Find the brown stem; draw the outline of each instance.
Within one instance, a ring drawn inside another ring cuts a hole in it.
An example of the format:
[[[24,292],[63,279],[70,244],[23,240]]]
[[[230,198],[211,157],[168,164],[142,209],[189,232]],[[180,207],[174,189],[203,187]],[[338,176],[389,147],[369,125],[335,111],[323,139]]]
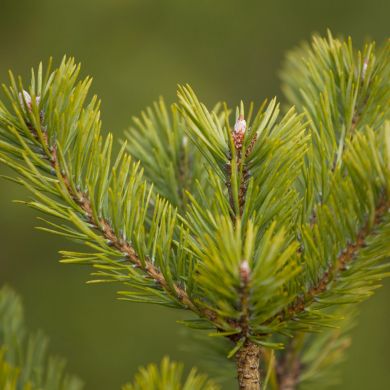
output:
[[[247,341],[243,346],[237,353],[236,357],[236,361],[238,377],[239,388],[242,390],[260,390],[260,371],[259,367],[260,363],[260,346],[257,345],[249,341]]]
[[[277,365],[277,374],[279,385],[279,390],[294,390],[299,382],[299,378],[301,371],[301,363],[300,358],[298,352],[301,348],[302,334],[294,337],[289,343],[283,355]]]
[[[282,377],[282,380],[279,385],[279,390],[295,390],[298,382],[299,376],[300,367],[298,359],[294,359],[292,367],[291,365],[291,371]]]

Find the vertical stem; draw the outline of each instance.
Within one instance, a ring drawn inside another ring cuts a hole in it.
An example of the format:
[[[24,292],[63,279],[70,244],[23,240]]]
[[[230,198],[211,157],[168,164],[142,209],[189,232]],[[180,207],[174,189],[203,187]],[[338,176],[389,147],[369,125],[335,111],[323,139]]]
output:
[[[236,360],[238,377],[239,386],[240,390],[260,390],[260,371],[259,367],[260,363],[260,346],[250,342],[251,341],[246,341],[242,348],[238,352],[236,356]]]
[[[291,339],[286,348],[281,358],[277,367],[278,378],[279,384],[279,390],[294,390],[298,387],[302,367],[301,366],[301,362],[299,354],[303,347],[304,339],[304,333],[298,333]]]
[[[300,364],[299,360],[296,357],[291,363],[292,367],[289,367],[289,371],[281,378],[281,381],[279,386],[279,390],[295,390],[298,383],[299,382]]]

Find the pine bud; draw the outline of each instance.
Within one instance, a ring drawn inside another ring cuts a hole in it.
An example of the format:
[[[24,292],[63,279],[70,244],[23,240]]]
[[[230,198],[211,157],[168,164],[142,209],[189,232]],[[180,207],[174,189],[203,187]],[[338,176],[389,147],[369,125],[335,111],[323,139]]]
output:
[[[250,268],[249,264],[247,260],[245,260],[241,262],[240,267],[240,275],[241,279],[244,284],[248,283],[250,275]]]
[[[368,66],[368,59],[365,59],[363,64],[362,71],[362,80],[366,79],[365,78]]]
[[[240,115],[237,120],[234,127],[234,132],[240,134],[244,134],[246,130],[246,122],[243,116],[244,115]]]
[[[21,91],[19,94],[19,100],[21,105],[24,106],[24,104],[26,104],[29,111],[31,112],[32,110],[32,98],[30,94],[26,91],[24,89],[22,93]],[[40,101],[40,96],[36,96],[36,101],[35,99],[36,105],[39,105]]]
[[[246,122],[243,116],[244,115],[240,115],[237,120],[234,126],[233,139],[235,146],[237,150],[241,150],[246,130]]]

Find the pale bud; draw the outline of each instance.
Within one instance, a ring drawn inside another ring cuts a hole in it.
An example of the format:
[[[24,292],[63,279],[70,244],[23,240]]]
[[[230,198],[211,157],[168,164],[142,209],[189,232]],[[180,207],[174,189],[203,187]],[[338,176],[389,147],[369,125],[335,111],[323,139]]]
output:
[[[240,115],[237,120],[234,126],[234,131],[235,133],[244,134],[246,130],[246,122],[243,116],[244,115]]]
[[[243,282],[246,283],[248,282],[250,275],[250,268],[249,264],[247,260],[245,260],[241,262],[240,267],[240,275]]]
[[[19,94],[19,100],[21,105],[24,106],[24,102],[26,103],[27,107],[31,112],[32,108],[32,98],[30,94],[26,91],[24,89],[22,93],[21,91]],[[36,105],[39,105],[40,101],[40,96],[36,96],[35,103],[36,101]]]
[[[364,80],[367,70],[368,66],[368,59],[364,60],[364,62],[362,68],[362,80]]]

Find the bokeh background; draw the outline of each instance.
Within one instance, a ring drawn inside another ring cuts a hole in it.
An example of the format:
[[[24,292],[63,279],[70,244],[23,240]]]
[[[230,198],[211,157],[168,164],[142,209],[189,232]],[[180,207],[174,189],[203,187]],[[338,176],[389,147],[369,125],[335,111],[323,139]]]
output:
[[[367,37],[382,42],[388,35],[389,0],[297,0],[293,1],[165,0],[0,0],[0,81],[6,81],[8,68],[27,77],[30,67],[52,55],[58,62],[64,54],[75,56],[83,65],[83,73],[94,75],[93,91],[102,98],[103,127],[120,136],[134,115],[161,95],[174,102],[177,83],[190,82],[204,101],[211,104],[223,98],[233,105],[241,99],[259,101],[266,97],[281,96],[277,73],[286,51],[315,32],[324,33],[329,26],[335,34],[352,35],[356,44],[362,44]],[[43,328],[51,339],[51,351],[67,357],[69,370],[85,379],[87,390],[117,389],[130,378],[138,366],[151,361],[159,361],[165,353],[189,365],[201,365],[202,356],[191,351],[183,351],[180,346],[183,340],[175,312],[155,307],[120,302],[115,299],[115,289],[111,286],[87,286],[88,268],[59,265],[57,250],[71,247],[70,243],[34,230],[37,214],[10,201],[27,196],[19,187],[1,180],[0,185],[0,283],[9,283],[23,295],[29,327],[33,329]],[[359,324],[354,331],[354,339],[343,372],[343,383],[336,389],[390,389],[390,307],[390,284],[388,280],[376,296],[363,305]]]

